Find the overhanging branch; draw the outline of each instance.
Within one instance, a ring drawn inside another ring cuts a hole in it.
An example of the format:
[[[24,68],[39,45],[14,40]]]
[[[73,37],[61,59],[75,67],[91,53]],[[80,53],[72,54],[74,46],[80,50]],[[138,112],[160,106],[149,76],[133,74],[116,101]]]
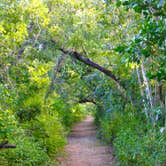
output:
[[[82,54],[75,51],[72,51],[66,50],[62,48],[58,49],[63,52],[65,54],[67,54],[78,60],[87,65],[100,71],[103,73],[108,76],[117,83],[118,86],[124,89],[125,89],[121,83],[120,84],[120,79],[115,76],[112,72],[112,71],[109,70],[92,61],[88,58],[84,58]]]

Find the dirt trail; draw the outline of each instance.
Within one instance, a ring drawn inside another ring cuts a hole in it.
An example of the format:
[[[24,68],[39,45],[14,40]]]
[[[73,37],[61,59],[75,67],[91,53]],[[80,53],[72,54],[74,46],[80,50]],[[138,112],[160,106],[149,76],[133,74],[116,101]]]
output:
[[[66,154],[67,154],[65,158],[61,159],[61,164],[60,162],[59,166],[112,166],[114,162],[114,160],[111,149],[110,147],[101,145],[97,139],[96,136],[96,129],[93,123],[94,119],[90,116],[88,116],[85,120],[78,124],[74,127],[71,134],[68,139],[68,144],[66,147]]]

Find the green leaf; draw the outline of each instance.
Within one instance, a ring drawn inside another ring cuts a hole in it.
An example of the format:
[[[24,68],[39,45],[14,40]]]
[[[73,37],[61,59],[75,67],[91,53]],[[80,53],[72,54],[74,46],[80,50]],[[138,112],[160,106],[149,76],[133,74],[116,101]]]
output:
[[[116,4],[117,7],[120,7],[122,4],[123,3],[119,0],[118,0]]]
[[[157,5],[158,8],[163,7],[165,4],[165,0],[160,0],[158,4]]]

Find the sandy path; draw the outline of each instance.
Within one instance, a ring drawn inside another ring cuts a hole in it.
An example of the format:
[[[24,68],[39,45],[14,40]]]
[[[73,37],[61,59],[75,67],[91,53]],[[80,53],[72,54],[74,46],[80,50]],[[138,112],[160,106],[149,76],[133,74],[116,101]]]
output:
[[[93,118],[90,116],[88,116],[85,120],[78,124],[74,127],[70,136],[68,139],[68,144],[66,147],[66,152],[67,156],[65,158],[61,159],[61,164],[60,162],[59,166],[112,166],[114,161],[114,159],[110,147],[101,145],[98,141],[96,137],[96,131],[95,127],[93,123]]]

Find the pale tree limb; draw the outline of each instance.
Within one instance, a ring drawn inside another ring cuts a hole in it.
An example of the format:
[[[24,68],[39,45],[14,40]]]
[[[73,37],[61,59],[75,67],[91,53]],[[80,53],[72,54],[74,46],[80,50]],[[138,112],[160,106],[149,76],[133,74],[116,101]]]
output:
[[[143,62],[141,65],[142,74],[143,78],[146,88],[146,94],[147,100],[148,100],[151,107],[153,110],[153,103],[152,96],[151,92],[148,78],[146,76],[146,72]]]
[[[144,93],[142,89],[142,84],[141,77],[139,71],[139,69],[140,68],[136,67],[136,71],[139,85],[140,91],[142,98],[144,97]]]
[[[143,104],[144,104],[144,110],[146,117],[147,119],[148,117],[148,109],[145,103],[144,96],[144,92],[142,88],[142,82],[140,74],[139,69],[140,68],[136,67],[136,71],[139,85],[141,95]]]

